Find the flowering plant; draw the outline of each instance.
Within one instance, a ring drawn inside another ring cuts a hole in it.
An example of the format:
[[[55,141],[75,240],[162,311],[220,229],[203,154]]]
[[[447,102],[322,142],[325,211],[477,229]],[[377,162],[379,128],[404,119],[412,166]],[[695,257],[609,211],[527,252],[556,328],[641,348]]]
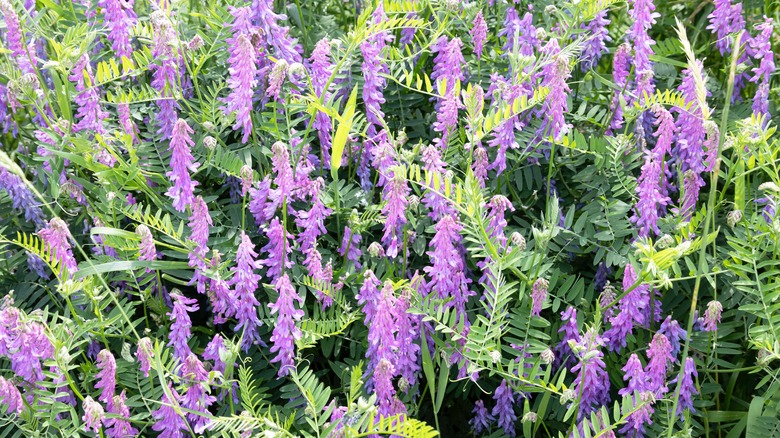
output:
[[[0,403],[4,435],[356,437],[369,436],[769,436],[780,428],[780,142],[776,136],[778,7],[721,0],[701,5],[632,0],[454,2],[414,0],[276,2],[263,0],[204,3],[169,0],[0,0],[0,246],[5,262],[0,270]]]

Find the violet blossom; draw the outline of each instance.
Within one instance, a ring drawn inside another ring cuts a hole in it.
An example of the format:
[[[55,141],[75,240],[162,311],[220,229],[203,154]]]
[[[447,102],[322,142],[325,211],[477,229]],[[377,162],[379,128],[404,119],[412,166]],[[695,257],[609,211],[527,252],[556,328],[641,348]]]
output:
[[[210,422],[206,415],[210,415],[208,411],[209,406],[217,399],[210,394],[210,389],[208,384],[209,376],[202,363],[195,354],[190,353],[185,360],[179,371],[186,388],[180,400],[181,407],[196,412],[187,412],[186,417],[191,423],[194,431],[199,434],[205,430]],[[198,413],[205,414],[200,416]]]
[[[112,408],[109,409],[109,413],[116,415],[118,417],[107,417],[104,422],[106,436],[110,438],[121,438],[134,437],[138,435],[139,431],[133,427],[128,420],[130,416],[130,411],[126,404],[126,395],[124,390],[118,395],[113,396]]]
[[[652,231],[656,236],[661,232],[657,224],[659,216],[659,211],[671,203],[671,199],[663,194],[662,180],[664,176],[662,167],[661,158],[656,156],[652,151],[645,151],[645,162],[642,167],[641,174],[637,181],[638,185],[636,191],[638,196],[638,200],[630,221],[639,227],[638,233],[640,237],[648,237]]]
[[[151,366],[151,360],[153,356],[153,346],[151,341],[148,337],[144,337],[139,340],[137,344],[136,356],[140,364],[140,370],[144,373],[144,377],[149,377],[149,373]]]
[[[84,54],[76,63],[73,68],[69,77],[71,81],[76,83],[76,90],[78,93],[75,98],[77,109],[77,113],[75,116],[79,121],[73,125],[74,132],[85,131],[96,134],[103,134],[106,132],[102,122],[108,118],[108,113],[103,110],[100,106],[100,97],[98,93],[98,89],[94,86],[95,80],[88,55]]]
[[[592,20],[587,23],[582,23],[581,28],[584,29],[584,33],[587,38],[586,43],[581,56],[581,68],[583,72],[592,69],[597,65],[600,58],[606,51],[606,43],[612,41],[608,33],[607,27],[611,22],[607,17],[607,10],[605,9],[597,12]]]
[[[269,352],[278,354],[270,362],[279,364],[278,377],[283,377],[289,374],[295,367],[294,357],[295,341],[301,338],[301,330],[295,325],[295,321],[300,321],[304,314],[303,310],[294,308],[296,300],[302,308],[303,300],[292,285],[286,272],[276,282],[274,286],[279,295],[276,302],[268,305],[271,315],[277,314],[277,318],[271,338],[272,345]]]
[[[277,187],[268,191],[268,198],[265,204],[265,209],[263,214],[264,218],[272,218],[279,207],[283,206],[287,208],[289,212],[294,213],[290,205],[292,200],[293,189],[295,184],[288,148],[285,144],[279,141],[273,144],[272,149],[273,154],[272,159],[273,168],[275,175],[274,182]]]
[[[98,354],[97,365],[100,370],[95,376],[98,382],[94,385],[96,389],[103,389],[98,399],[103,402],[108,406],[109,412],[114,408],[113,401],[115,392],[116,382],[116,363],[113,355],[108,349],[104,349]]]
[[[83,401],[84,416],[82,418],[85,424],[85,431],[89,432],[91,430],[95,433],[99,433],[103,422],[105,419],[104,411],[103,407],[90,396],[87,396]]]
[[[114,52],[119,58],[123,57],[132,58],[132,47],[130,41],[130,33],[136,22],[135,14],[132,9],[132,1],[128,2],[121,0],[98,0],[98,6],[102,8],[104,15],[104,23],[109,31],[107,38],[111,43],[111,47]],[[125,11],[126,7],[129,11]]]
[[[706,28],[717,35],[716,46],[723,56],[731,52],[732,41],[729,35],[742,31],[745,26],[745,21],[742,15],[742,3],[738,2],[733,5],[730,0],[714,0],[714,11],[708,16],[709,24]]]
[[[44,213],[42,211],[32,192],[26,185],[21,177],[8,171],[4,167],[0,167],[0,188],[6,191],[11,201],[12,207],[17,211],[24,214],[24,220],[33,223],[38,230],[46,225]]]
[[[25,407],[20,392],[13,382],[0,376],[0,403],[5,404],[7,407],[6,413],[10,414],[14,413],[17,415],[21,414]]]
[[[668,339],[662,333],[656,333],[651,341],[647,350],[647,354],[649,361],[645,369],[646,379],[647,377],[646,389],[653,392],[658,397],[666,393],[668,389],[665,382],[668,364],[674,361],[672,354],[672,347]]]
[[[137,128],[131,117],[129,104],[125,103],[118,103],[117,106],[118,121],[123,130],[124,130],[125,134],[130,136],[133,144],[137,144],[139,140],[136,133],[137,132]]]
[[[754,100],[752,108],[754,114],[761,115],[769,115],[769,87],[770,77],[776,70],[775,62],[770,40],[774,30],[773,19],[765,17],[764,22],[756,25],[757,36],[750,41],[750,47],[754,53],[753,58],[759,61],[758,66],[752,69],[753,75],[749,80],[758,84],[758,88]]]
[[[677,413],[682,420],[685,409],[690,411],[695,412],[693,405],[693,396],[699,393],[698,392],[694,383],[694,377],[698,377],[695,363],[693,358],[689,357],[686,357],[684,362],[681,382],[679,385],[679,399],[677,409]],[[676,382],[677,379],[673,380]]]
[[[171,398],[164,390],[159,409],[152,412],[153,417],[156,421],[152,427],[152,429],[160,433],[159,438],[179,438],[184,436],[183,431],[188,431],[188,426],[186,421],[182,415],[178,414],[174,406],[178,406],[179,395],[175,390],[170,382],[168,384],[168,391],[171,395]]]
[[[191,299],[178,293],[174,292],[170,294],[173,301],[173,307],[172,311],[165,314],[172,320],[169,336],[169,341],[167,345],[173,347],[175,357],[181,361],[185,360],[191,351],[186,341],[191,337],[191,331],[192,323],[188,312],[196,312],[199,308],[196,299]]]
[[[565,311],[561,312],[561,319],[562,323],[560,328],[558,329],[558,333],[563,333],[560,343],[555,348],[555,352],[556,366],[561,366],[570,367],[574,365],[576,361],[570,346],[570,341],[579,343],[581,340],[577,323],[577,310],[570,305]]]
[[[192,180],[189,172],[195,172],[200,164],[195,163],[190,148],[195,144],[190,136],[194,132],[183,118],[177,120],[173,129],[169,147],[172,152],[170,160],[170,166],[172,170],[165,173],[172,183],[171,187],[167,190],[166,195],[173,199],[173,207],[178,211],[183,212],[194,200],[194,187],[199,183]]]
[[[604,345],[605,341],[594,329],[590,329],[583,336],[578,344],[580,351],[578,355],[580,360],[570,371],[577,375],[572,385],[576,393],[580,394],[578,415],[579,419],[585,418],[605,404],[609,402],[609,392],[610,384],[600,347]]]
[[[263,259],[260,264],[264,265],[267,269],[266,273],[274,282],[282,276],[284,270],[292,267],[292,261],[290,255],[292,252],[292,246],[291,237],[280,222],[278,218],[274,218],[271,223],[266,233],[269,239],[269,243],[260,250],[268,254],[267,258]]]
[[[37,232],[57,263],[56,268],[61,269],[66,268],[69,278],[78,270],[76,261],[72,253],[71,244],[72,237],[66,223],[57,217],[50,219],[47,227]]]
[[[325,88],[332,75],[333,65],[330,58],[331,52],[330,41],[326,38],[322,38],[316,45],[310,57],[310,73],[312,85],[317,97],[326,103],[330,100],[331,94],[331,90]],[[312,126],[317,130],[322,154],[322,159],[325,164],[330,162],[331,133],[332,127],[330,116],[324,112],[318,111],[316,115]]]
[[[251,6],[253,14],[252,19],[255,24],[260,27],[267,43],[266,49],[273,48],[276,58],[283,59],[289,63],[297,62],[301,62],[300,47],[296,44],[296,40],[290,37],[288,27],[280,25],[279,23],[287,20],[287,16],[283,14],[276,14],[273,10],[273,0],[253,0]]]
[[[147,226],[143,224],[139,224],[136,228],[136,234],[140,237],[139,254],[138,261],[152,261],[157,260],[158,256],[154,241],[151,232]],[[151,272],[151,268],[146,268],[146,272]]]
[[[516,437],[515,424],[517,417],[514,411],[514,405],[515,403],[513,390],[508,385],[506,379],[503,379],[501,383],[496,389],[493,397],[496,403],[492,411],[492,416],[496,418],[498,426],[504,430],[504,433],[512,437]]]
[[[670,316],[668,316],[661,325],[658,331],[660,333],[667,337],[672,348],[671,353],[675,361],[681,349],[681,341],[685,341],[687,338],[687,332],[680,327],[679,323]]]
[[[359,261],[363,251],[360,248],[360,244],[362,237],[359,233],[355,233],[349,226],[345,226],[341,245],[339,249],[339,254],[347,260],[351,262],[356,270],[360,270],[362,266]]]
[[[255,30],[250,21],[252,13],[251,8],[245,7],[231,7],[230,11],[234,18],[233,22],[230,26],[233,36],[226,41],[230,51],[230,55],[227,61],[229,66],[228,71],[231,75],[226,82],[231,91],[226,100],[226,106],[223,108],[226,114],[236,113],[236,118],[233,126],[234,130],[242,129],[243,134],[241,138],[241,143],[246,143],[252,131],[252,121],[251,117],[252,107],[253,91],[257,83],[257,57],[255,49],[251,41],[252,35]]]
[[[11,52],[11,54],[16,61],[21,71],[25,74],[35,74],[35,69],[28,55],[26,46],[24,40],[24,36],[21,30],[19,18],[13,6],[9,0],[0,0],[0,10],[5,18],[6,30],[5,35],[7,47]]]
[[[191,213],[188,224],[191,230],[190,239],[197,245],[188,255],[188,265],[196,269],[192,282],[196,284],[198,293],[204,293],[206,278],[202,271],[205,267],[204,259],[208,251],[209,228],[213,223],[206,204],[202,196],[197,196],[191,206]]]
[[[626,294],[619,302],[620,312],[615,316],[610,318],[611,328],[604,333],[608,347],[612,351],[618,351],[627,345],[627,336],[632,332],[635,325],[644,325],[649,321],[646,321],[646,310],[649,306],[649,285],[641,284]],[[629,263],[624,269],[623,284],[623,290],[627,291],[633,286],[637,279],[633,266]]]
[[[610,134],[621,129],[624,123],[623,116],[623,110],[620,99],[622,96],[629,103],[628,95],[623,93],[627,86],[628,78],[631,68],[631,46],[627,43],[623,43],[617,49],[613,58],[613,65],[612,78],[616,85],[616,88],[610,108],[613,115],[608,131]]]
[[[655,90],[652,80],[653,74],[653,69],[652,64],[649,58],[654,54],[652,47],[655,43],[648,34],[649,29],[656,23],[656,18],[661,15],[653,11],[656,9],[653,0],[632,0],[629,15],[632,20],[632,24],[628,31],[628,39],[633,42],[634,52],[634,66],[637,78],[635,90],[635,94],[640,104],[644,104],[644,97],[645,93],[649,95],[653,94]]]
[[[704,331],[713,332],[717,330],[717,326],[721,321],[721,317],[723,309],[722,305],[719,301],[713,300],[707,304],[707,309],[704,315],[704,326],[703,324]]]
[[[470,279],[466,277],[466,264],[458,248],[462,240],[459,232],[463,229],[454,216],[448,214],[442,217],[435,226],[436,233],[430,242],[430,246],[434,250],[426,252],[432,264],[422,269],[430,277],[430,281],[426,283],[424,289],[431,293],[435,293],[438,298],[443,300],[451,298],[447,306],[455,308],[458,322],[467,323],[466,306],[469,297],[475,294],[469,290]]]
[[[406,216],[407,198],[410,191],[402,171],[396,168],[392,173],[389,183],[384,188],[384,198],[386,202],[381,211],[385,216],[384,230],[382,241],[385,246],[387,257],[394,258],[398,255],[399,249],[399,245],[402,245],[403,233],[404,224],[407,222]]]
[[[175,49],[178,44],[178,38],[169,17],[163,9],[153,11],[149,19],[154,27],[152,57],[160,62],[152,63],[149,67],[152,72],[151,86],[160,93],[160,97],[157,101],[158,111],[156,117],[159,128],[158,132],[162,135],[162,139],[168,139],[173,135],[174,127],[177,123],[177,115],[176,110],[178,106],[174,96],[174,91],[177,87],[178,54]]]
[[[539,278],[533,283],[531,296],[532,304],[532,308],[531,315],[536,316],[540,316],[541,311],[547,299],[548,291],[549,281],[543,278]]]
[[[479,435],[489,430],[490,424],[495,420],[489,413],[482,400],[477,400],[472,411],[474,415],[469,422],[472,431],[475,435]]]
[[[471,35],[474,48],[474,53],[477,57],[477,59],[481,59],[483,51],[484,44],[487,38],[487,25],[481,11],[478,11],[472,23],[472,27],[469,33]]]
[[[420,336],[420,317],[409,312],[410,302],[410,295],[411,289],[404,289],[397,299],[395,310],[395,318],[397,330],[396,340],[398,345],[397,358],[395,363],[396,371],[401,377],[399,384],[399,388],[408,392],[408,388],[414,386],[417,382],[417,375],[421,369],[418,360],[421,346],[416,343]]]
[[[233,276],[229,283],[235,290],[234,300],[235,304],[234,314],[238,322],[235,328],[236,333],[244,328],[244,334],[242,346],[244,351],[248,351],[250,345],[259,339],[258,329],[262,324],[258,317],[257,308],[260,304],[255,297],[255,292],[258,287],[261,276],[255,273],[260,264],[256,259],[258,254],[254,251],[254,245],[246,233],[242,232],[240,244],[236,256],[236,267],[231,268]]]

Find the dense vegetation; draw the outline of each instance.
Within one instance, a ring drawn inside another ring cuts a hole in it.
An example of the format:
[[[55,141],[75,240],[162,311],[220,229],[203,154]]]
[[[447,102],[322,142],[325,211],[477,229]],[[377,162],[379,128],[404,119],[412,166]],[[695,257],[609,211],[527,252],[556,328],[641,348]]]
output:
[[[780,48],[778,1],[580,1],[320,0],[300,1],[0,0],[0,331],[0,436],[263,436],[268,437],[661,436],[780,437],[780,142],[776,134],[778,91],[774,53]]]

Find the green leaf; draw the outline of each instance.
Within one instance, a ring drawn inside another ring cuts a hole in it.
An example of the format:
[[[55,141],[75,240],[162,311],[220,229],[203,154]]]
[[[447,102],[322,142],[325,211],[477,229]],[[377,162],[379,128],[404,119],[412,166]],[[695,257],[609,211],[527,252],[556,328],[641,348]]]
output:
[[[343,151],[354,122],[354,116],[356,108],[356,104],[358,88],[357,85],[353,88],[343,113],[338,119],[338,127],[332,143],[331,158],[331,172],[334,179],[337,179],[337,174],[342,162]]]
[[[170,270],[189,269],[188,262],[166,261],[115,261],[106,263],[81,267],[74,275],[74,280],[76,280],[97,274],[102,273],[133,270],[138,269],[147,268],[155,270]]]

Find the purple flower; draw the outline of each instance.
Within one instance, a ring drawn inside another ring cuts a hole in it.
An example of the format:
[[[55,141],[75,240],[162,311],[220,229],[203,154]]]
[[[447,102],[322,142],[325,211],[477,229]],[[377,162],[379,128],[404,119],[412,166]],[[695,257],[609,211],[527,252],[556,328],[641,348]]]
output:
[[[91,396],[87,396],[83,401],[84,416],[82,418],[85,424],[85,431],[89,432],[91,430],[95,433],[99,433],[105,418],[103,407],[97,402],[93,400]]]
[[[295,183],[288,150],[286,145],[281,142],[276,142],[272,147],[273,156],[272,159],[273,168],[275,173],[274,183],[276,184],[276,188],[269,191],[264,213],[264,217],[269,219],[274,216],[275,212],[283,203],[287,205],[288,211],[293,212],[290,204]]]
[[[136,233],[141,239],[139,247],[139,254],[138,261],[155,261],[158,257],[157,252],[151,232],[146,225],[141,224],[136,227]],[[151,272],[151,268],[146,268],[146,272]]]
[[[395,335],[398,329],[395,319],[396,308],[398,301],[394,294],[392,281],[386,281],[381,290],[371,296],[362,297],[367,300],[371,300],[370,304],[373,308],[364,308],[366,319],[369,323],[368,328],[368,345],[366,356],[369,360],[369,368],[375,368],[381,359],[385,359],[394,364],[396,363],[396,351],[399,347]],[[389,403],[389,398],[384,401]]]
[[[582,52],[581,68],[583,72],[592,69],[597,65],[600,58],[606,51],[606,43],[613,40],[609,37],[607,27],[611,22],[607,18],[607,9],[597,12],[593,19],[588,23],[582,23],[581,28],[585,29],[584,34],[587,38],[585,46]]]
[[[385,216],[384,231],[382,241],[386,249],[386,255],[390,258],[394,258],[398,255],[399,245],[403,238],[403,228],[406,221],[406,214],[407,198],[410,191],[405,178],[400,170],[393,171],[388,183],[384,188],[383,196],[386,202],[381,211]]]
[[[505,214],[507,211],[514,212],[515,210],[510,200],[506,197],[502,195],[494,195],[486,206],[488,210],[487,216],[489,221],[487,229],[491,238],[495,239],[502,248],[506,247],[507,241],[504,230],[507,225]]]
[[[106,418],[104,422],[106,435],[110,438],[124,438],[137,436],[139,432],[134,428],[132,426],[128,420],[130,416],[130,411],[126,404],[126,395],[124,390],[121,394],[113,396],[113,409],[109,409],[109,413],[119,416]]]
[[[520,55],[527,56],[532,56],[535,49],[540,47],[536,29],[533,25],[533,15],[528,11],[521,20],[516,10],[510,6],[507,10],[503,28],[498,33],[499,37],[506,37],[506,42],[502,49],[505,53],[512,53],[516,47]]]
[[[100,106],[100,99],[97,88],[93,86],[95,82],[88,55],[84,54],[76,63],[69,77],[70,80],[76,83],[76,90],[78,93],[74,99],[78,107],[76,116],[79,120],[73,127],[74,132],[87,131],[98,134],[105,134],[105,129],[102,123],[108,116],[108,113],[102,110]]]
[[[685,409],[695,412],[693,405],[693,401],[692,397],[698,393],[693,378],[698,376],[695,363],[693,358],[687,357],[684,362],[682,378],[680,385],[679,398],[677,413],[682,419]]]
[[[151,360],[153,356],[153,346],[151,341],[148,337],[144,337],[139,340],[137,345],[137,349],[136,356],[141,365],[140,369],[144,373],[144,377],[149,377],[149,373],[151,365]]]
[[[671,203],[671,199],[663,193],[662,181],[663,175],[661,164],[661,157],[656,157],[652,151],[645,151],[645,162],[642,167],[641,174],[637,181],[638,185],[636,190],[638,195],[638,200],[634,209],[634,213],[630,219],[632,223],[636,224],[639,228],[638,233],[640,237],[646,237],[650,235],[651,231],[657,235],[661,232],[657,224],[659,216],[658,212]]]
[[[472,23],[472,28],[470,31],[474,48],[474,52],[479,60],[481,59],[484,44],[487,38],[487,26],[481,11],[479,11]]]
[[[292,253],[292,246],[291,237],[283,227],[278,218],[274,218],[269,227],[267,233],[269,240],[268,244],[260,250],[267,253],[268,257],[259,263],[267,267],[266,275],[274,281],[278,280],[282,276],[284,269],[288,269],[292,267],[292,259],[287,255]]]
[[[154,430],[160,432],[159,438],[182,438],[185,436],[184,431],[188,430],[187,422],[182,415],[178,414],[174,406],[178,406],[179,395],[174,389],[170,381],[168,384],[168,390],[171,394],[171,399],[164,391],[160,407],[151,413],[156,421],[152,428]]]
[[[256,225],[261,226],[267,223],[273,215],[276,207],[273,207],[273,212],[267,215],[268,199],[271,189],[271,183],[270,178],[267,174],[264,179],[255,184],[258,186],[249,189],[250,198],[249,209],[255,219]]]
[[[701,186],[700,186],[699,182],[701,178],[692,170],[689,170],[684,173],[683,182],[683,189],[680,198],[680,207],[674,211],[685,221],[689,221],[695,211]]]
[[[108,406],[110,412],[113,408],[113,400],[115,392],[116,382],[116,363],[111,351],[104,349],[98,354],[97,365],[100,370],[95,376],[98,382],[94,385],[96,389],[103,389],[98,399],[103,402]]]
[[[668,339],[672,349],[671,353],[675,361],[680,351],[680,341],[683,341],[687,339],[687,334],[686,330],[682,329],[677,321],[668,316],[661,325],[658,332],[664,335]]]
[[[488,146],[492,148],[497,148],[496,157],[494,163],[488,168],[497,170],[497,175],[499,175],[506,169],[506,152],[510,149],[515,149],[519,147],[515,135],[515,130],[520,129],[519,116],[515,114],[495,128],[493,136],[488,142]],[[519,87],[508,84],[504,79],[495,74],[491,76],[491,86],[487,93],[493,95],[494,106],[496,106],[499,100],[512,106],[514,100],[520,97],[521,91]]]
[[[206,277],[203,272],[205,265],[204,259],[208,251],[209,226],[213,224],[207,205],[201,196],[197,196],[191,206],[191,213],[188,224],[191,230],[190,239],[198,245],[188,254],[188,265],[196,269],[192,281],[196,286],[198,293],[205,293],[205,289]]]
[[[208,384],[209,376],[202,363],[195,354],[190,353],[180,368],[180,374],[185,384],[186,389],[180,400],[182,408],[198,412],[206,415],[200,415],[190,412],[186,413],[187,418],[191,423],[195,432],[199,434],[205,430],[210,421],[204,416],[209,415],[208,408],[217,399],[210,395],[210,389]]]
[[[323,102],[327,102],[331,96],[331,90],[325,88],[332,74],[333,65],[330,59],[331,53],[330,41],[326,38],[322,38],[316,45],[310,57],[310,72],[312,85],[316,94]],[[329,152],[331,145],[331,118],[325,113],[319,110],[314,119],[313,127],[317,130],[324,163],[330,164],[330,156]]]
[[[430,77],[433,80],[438,84],[445,83],[447,87],[440,91],[444,97],[455,89],[455,85],[456,81],[464,81],[465,77],[461,68],[465,63],[462,53],[462,41],[458,38],[454,38],[449,42],[446,36],[441,36],[434,46],[433,51],[437,52],[434,62],[433,70]]]
[[[165,173],[173,184],[165,194],[173,199],[173,207],[178,211],[183,212],[194,200],[194,187],[199,184],[195,181],[192,181],[189,172],[195,172],[200,165],[197,163],[193,163],[194,158],[190,150],[194,143],[190,137],[193,131],[184,119],[179,119],[174,126],[169,148],[172,152],[170,160],[170,166],[172,170]]]
[[[227,82],[231,91],[226,100],[225,113],[229,114],[236,113],[236,119],[233,130],[243,129],[242,143],[246,143],[252,131],[252,122],[251,118],[253,91],[257,83],[257,55],[251,41],[251,35],[254,30],[249,23],[251,12],[250,7],[243,7],[237,8],[231,7],[230,10],[235,19],[231,26],[233,36],[226,41],[230,50],[230,55],[228,59],[230,77]]]
[[[392,381],[396,374],[395,368],[391,360],[383,358],[376,365],[373,372],[374,392],[377,398],[378,410],[379,415],[385,417],[400,413],[398,407],[399,403],[396,394]]]
[[[20,392],[13,382],[2,377],[0,377],[0,403],[7,405],[7,414],[16,413],[17,415],[21,414],[24,409],[24,404]]]
[[[281,88],[287,75],[289,68],[288,63],[283,59],[279,59],[272,68],[268,78],[268,86],[266,89],[266,96],[278,102],[281,91]]]
[[[577,310],[571,306],[561,313],[562,326],[557,331],[564,334],[560,342],[556,347],[555,355],[556,361],[559,365],[570,367],[575,364],[575,358],[568,341],[579,343],[581,340],[577,323]]]
[[[621,129],[623,125],[623,112],[620,100],[621,95],[625,97],[628,104],[629,99],[622,93],[627,85],[628,78],[631,68],[631,46],[627,43],[623,43],[618,48],[615,53],[613,60],[613,80],[617,87],[615,91],[610,109],[612,110],[613,116],[609,129],[610,133]]]
[[[228,317],[235,314],[237,301],[236,302],[234,293],[230,290],[229,283],[219,275],[209,278],[209,288],[208,295],[210,299],[214,316],[214,324],[221,324],[225,323]],[[220,266],[221,260],[220,253],[216,250],[212,251],[211,268],[215,269]]]
[[[619,302],[620,312],[612,318],[610,318],[611,328],[604,333],[608,347],[612,351],[618,351],[627,345],[627,337],[632,331],[635,325],[643,325],[647,323],[645,312],[649,305],[649,286],[643,284],[638,286],[625,295]],[[637,280],[637,276],[632,265],[628,263],[624,269],[623,284],[623,290],[625,291],[632,287]]]
[[[176,292],[169,294],[173,300],[173,310],[166,314],[172,321],[169,336],[169,341],[167,345],[173,347],[175,357],[182,361],[189,355],[191,351],[186,341],[191,337],[191,330],[192,324],[188,312],[198,311],[199,307],[196,300],[188,298]]]
[[[132,54],[132,47],[130,41],[130,30],[135,26],[136,22],[135,15],[132,9],[132,2],[127,2],[120,0],[99,0],[98,5],[103,9],[104,17],[104,22],[109,31],[107,37],[111,43],[111,47],[114,52],[119,58],[124,57],[131,58]],[[129,13],[124,9],[129,8]]]
[[[418,358],[421,346],[416,343],[420,336],[420,321],[418,316],[409,313],[410,302],[409,289],[407,289],[398,297],[395,309],[395,316],[397,331],[396,339],[398,347],[397,358],[395,365],[396,371],[401,377],[403,385],[399,382],[399,388],[404,389],[408,392],[408,388],[414,386],[417,382],[417,374],[420,369]]]
[[[698,198],[699,189],[706,184],[700,174],[705,170],[704,159],[704,148],[705,134],[702,111],[698,101],[693,70],[689,68],[683,71],[683,80],[678,89],[685,97],[686,103],[691,105],[689,109],[675,108],[678,113],[677,125],[679,129],[676,147],[673,151],[676,159],[680,161],[683,172],[691,172],[690,190],[686,190],[690,200],[694,206]],[[689,219],[688,211],[683,209],[683,217]],[[697,61],[700,71],[703,67],[701,62]]]
[[[6,0],[0,0],[0,10],[5,18],[6,28],[5,35],[7,46],[22,72],[26,74],[34,74],[35,70],[27,53],[27,48],[24,43],[23,36],[21,31],[19,19],[10,1]]]
[[[732,41],[728,35],[744,30],[745,25],[745,21],[742,15],[742,2],[732,5],[730,0],[714,0],[715,7],[712,13],[708,16],[710,25],[706,28],[717,35],[716,46],[723,56],[731,52],[731,47]]]
[[[674,137],[678,130],[673,117],[671,113],[660,105],[655,105],[652,110],[656,118],[654,124],[658,127],[654,134],[657,140],[653,152],[655,158],[659,160],[663,160],[666,154],[671,153],[672,144]]]
[[[588,416],[605,404],[609,402],[609,392],[610,384],[600,347],[604,345],[604,341],[594,329],[589,329],[578,344],[581,351],[579,355],[580,361],[570,371],[577,374],[572,386],[576,393],[580,394],[578,418],[581,419]]]
[[[533,284],[531,296],[532,302],[532,310],[531,315],[539,317],[543,306],[547,299],[549,282],[543,278],[538,278]]]
[[[382,75],[390,72],[383,60],[381,53],[388,39],[386,32],[380,32],[369,36],[361,43],[360,48],[363,58],[361,69],[364,77],[364,83],[362,95],[366,110],[366,118],[368,122],[367,134],[369,138],[373,138],[382,128],[384,115],[380,107],[385,101],[383,90],[386,84],[386,80]],[[383,17],[385,17],[382,3],[379,3],[373,15],[374,22],[381,22]]]
[[[499,387],[497,387],[493,397],[496,402],[491,414],[497,419],[497,423],[499,427],[503,428],[504,432],[511,437],[516,436],[515,423],[517,419],[514,409],[515,400],[513,390],[508,386],[507,382],[504,378]]]
[[[755,96],[752,109],[755,114],[760,115],[769,115],[769,86],[770,76],[775,72],[776,68],[770,41],[773,31],[773,19],[765,17],[765,22],[755,25],[758,35],[750,41],[750,47],[754,53],[753,58],[759,61],[759,65],[752,69],[753,75],[749,81],[758,83],[758,91]]]
[[[315,182],[312,195],[312,205],[309,211],[298,211],[295,221],[296,225],[304,230],[298,234],[297,239],[300,245],[300,250],[305,253],[316,245],[317,239],[327,231],[324,224],[324,220],[333,212],[326,207],[319,196],[321,188],[324,184],[323,178],[318,178]]]
[[[474,415],[469,422],[472,431],[475,435],[479,435],[489,430],[490,424],[495,420],[489,413],[482,400],[477,400],[472,411]]]
[[[260,265],[256,260],[257,254],[254,250],[254,245],[246,234],[242,231],[240,244],[236,256],[237,267],[230,268],[233,276],[228,285],[235,287],[235,316],[238,322],[235,328],[236,333],[244,328],[244,334],[242,346],[244,351],[248,351],[250,345],[259,339],[257,328],[262,325],[257,313],[257,308],[260,304],[255,296],[261,276],[254,272]]]
[[[673,349],[668,339],[662,333],[656,333],[649,345],[647,352],[649,360],[645,370],[647,381],[646,389],[654,393],[658,397],[666,393],[668,389],[665,383],[668,363],[675,360],[672,354]]]
[[[441,193],[445,192],[445,185],[450,183],[446,179],[445,168],[446,164],[441,158],[440,149],[434,145],[425,146],[422,152],[422,161],[425,163],[424,170],[432,175],[432,178],[439,178],[438,188],[433,179],[427,184],[427,189],[422,202],[431,210],[429,216],[435,221],[446,215],[456,215],[456,211],[451,202],[444,196]]]
[[[376,307],[379,295],[378,286],[381,284],[374,274],[371,270],[366,270],[364,273],[364,282],[356,296],[358,303],[363,306],[363,312],[365,317],[364,322],[366,327],[370,328],[374,317],[376,314]]]
[[[347,226],[345,226],[342,242],[338,253],[347,260],[352,262],[356,270],[360,270],[362,266],[359,261],[362,254],[360,247],[360,243],[363,237],[359,233],[355,233]]]
[[[717,330],[717,326],[721,321],[721,316],[723,308],[722,304],[718,301],[712,300],[707,305],[707,309],[704,315],[704,331],[712,332]]]
[[[649,95],[654,93],[654,87],[652,83],[653,70],[652,69],[652,64],[649,58],[654,54],[652,47],[656,42],[648,36],[648,31],[656,22],[656,18],[661,15],[655,12],[655,7],[652,0],[632,0],[629,15],[633,22],[628,32],[628,39],[633,42],[634,52],[634,65],[637,78],[635,94],[641,105],[644,101],[644,93]]]
[[[39,231],[38,234],[41,238],[49,251],[51,251],[53,257],[57,262],[57,269],[66,268],[69,278],[78,270],[76,261],[72,253],[70,242],[72,239],[67,223],[56,217],[50,220],[47,227]]]
[[[21,177],[10,172],[3,167],[0,167],[0,188],[6,191],[12,203],[13,208],[19,212],[23,212],[25,221],[32,222],[38,229],[43,228],[46,223],[44,214],[30,189],[25,184]]]
[[[432,265],[422,269],[431,279],[423,288],[430,293],[435,293],[438,298],[445,300],[451,298],[452,300],[448,302],[448,307],[453,307],[458,315],[458,321],[467,323],[466,306],[469,297],[475,294],[467,288],[471,280],[466,277],[466,266],[463,257],[458,248],[462,239],[459,233],[463,228],[452,215],[444,215],[435,226],[436,233],[429,243],[433,251],[427,252]]]
[[[277,14],[273,12],[273,0],[253,0],[251,7],[253,14],[253,21],[257,26],[261,28],[266,41],[266,49],[273,48],[276,57],[285,60],[289,63],[297,62],[301,62],[301,58],[300,49],[295,40],[289,36],[289,28],[278,23],[287,20],[287,16],[283,14]]]
[[[647,384],[644,370],[637,354],[632,354],[626,364],[622,369],[624,373],[623,380],[628,382],[626,388],[622,388],[617,392],[622,396],[631,395],[635,392],[640,392],[644,391]]]
[[[443,98],[438,106],[437,119],[433,126],[435,132],[441,133],[441,138],[434,139],[434,143],[439,147],[446,148],[450,135],[456,130],[458,121],[458,110],[463,107],[459,96],[452,88]]]
[[[156,117],[162,138],[167,139],[172,136],[177,119],[176,107],[178,106],[174,97],[174,91],[177,86],[178,55],[174,49],[178,44],[177,34],[169,18],[163,8],[153,11],[150,17],[154,30],[152,57],[160,63],[152,63],[149,67],[153,74],[151,86],[161,94],[161,98],[157,100],[158,112]]]
[[[269,352],[278,354],[270,362],[280,364],[278,377],[283,377],[289,374],[295,367],[294,357],[295,341],[301,338],[301,330],[295,325],[295,321],[300,321],[304,314],[303,310],[295,308],[295,300],[302,306],[303,300],[294,289],[286,272],[276,282],[274,286],[279,294],[277,301],[269,306],[271,315],[277,314],[277,320],[271,338],[272,345]]]
[[[567,56],[561,52],[557,39],[552,38],[541,51],[546,55],[553,58],[543,67],[542,72],[543,78],[542,85],[549,87],[550,91],[544,102],[543,109],[545,119],[538,132],[545,136],[550,136],[558,142],[569,130],[570,126],[565,122],[564,113],[568,111],[568,105],[567,100],[570,89],[566,81],[570,76],[569,61]]]
[[[654,399],[652,392],[648,391],[644,391],[639,394],[639,400],[634,399],[635,404],[641,407],[628,415],[626,424],[620,429],[620,432],[629,436],[633,436],[636,438],[643,438],[646,424],[652,424],[652,419]]]
[[[489,163],[487,152],[481,144],[474,148],[474,155],[472,169],[475,177],[480,184],[481,189],[485,187],[485,181],[487,177],[487,174]]]

